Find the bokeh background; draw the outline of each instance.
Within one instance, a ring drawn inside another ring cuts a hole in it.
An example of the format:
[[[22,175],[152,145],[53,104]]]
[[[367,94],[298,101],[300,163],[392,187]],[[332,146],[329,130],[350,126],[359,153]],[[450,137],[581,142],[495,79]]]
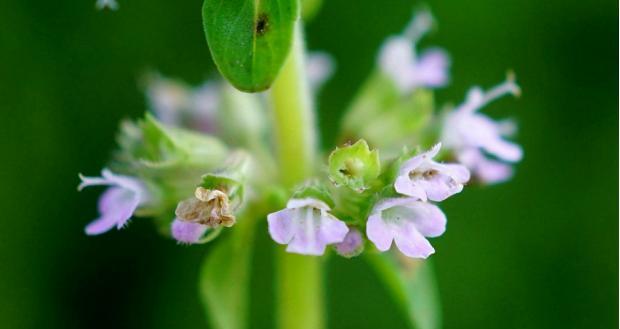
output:
[[[95,216],[97,192],[76,193],[77,173],[97,174],[115,146],[114,137],[120,118],[138,118],[147,107],[137,79],[150,68],[195,84],[216,74],[203,36],[200,13],[201,1],[121,0],[118,12],[97,12],[93,0],[71,1],[1,0],[0,9],[0,328],[207,328],[196,288],[199,264],[208,247],[181,247],[156,235],[151,222],[134,220],[127,230],[87,239],[82,227]],[[618,66],[618,5],[616,1],[575,1],[471,0],[427,2],[439,21],[439,29],[424,41],[424,45],[442,45],[453,55],[452,84],[436,93],[439,102],[459,102],[470,85],[490,86],[501,80],[508,69],[514,69],[524,90],[520,100],[505,98],[484,110],[494,117],[515,117],[521,126],[518,139],[527,154],[511,183],[485,188],[472,188],[442,204],[450,220],[447,234],[433,241],[438,253],[433,258],[443,305],[444,328],[614,328],[618,326]],[[325,146],[332,143],[342,111],[372,67],[377,49],[384,37],[403,29],[415,4],[408,1],[327,0],[318,16],[307,27],[309,48],[329,51],[337,61],[338,70],[321,95],[319,117]],[[404,322],[362,262],[333,259],[328,266],[329,328],[400,328]],[[270,327],[270,302],[252,312],[255,328]],[[272,297],[268,293],[253,297],[256,301]]]

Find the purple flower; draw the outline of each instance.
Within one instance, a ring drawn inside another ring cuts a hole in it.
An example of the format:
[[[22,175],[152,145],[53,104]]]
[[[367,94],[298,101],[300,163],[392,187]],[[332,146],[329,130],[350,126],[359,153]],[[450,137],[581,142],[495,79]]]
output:
[[[484,155],[483,152],[475,148],[462,150],[458,155],[459,161],[474,172],[479,180],[485,183],[497,183],[505,181],[512,177],[513,173],[513,169],[510,165],[503,162],[491,159]]]
[[[506,94],[518,95],[521,90],[510,75],[506,81],[485,93],[480,87],[474,87],[468,92],[465,102],[447,115],[444,122],[442,140],[445,146],[454,150],[459,161],[465,165],[480,179],[485,182],[492,183],[504,180],[511,176],[512,170],[506,165],[501,162],[489,159],[485,155],[493,157],[505,162],[519,162],[524,154],[520,146],[504,139],[505,136],[511,135],[514,131],[514,124],[508,121],[498,122],[476,111],[490,102]]]
[[[379,63],[382,71],[393,80],[399,89],[403,92],[409,92],[419,87],[427,87],[432,88],[444,86],[448,81],[449,58],[445,52],[438,48],[429,49],[423,52],[418,56],[415,51],[415,44],[430,30],[433,19],[429,11],[424,11],[415,15],[404,35],[392,37],[387,40],[382,47],[379,58]]]
[[[400,251],[407,256],[415,258],[425,258],[434,253],[434,249],[426,238],[440,236],[445,230],[446,218],[442,211],[435,205],[412,198],[392,198],[381,200],[375,205],[367,222],[367,236],[380,251],[387,251],[390,247],[393,240]]]
[[[316,51],[308,54],[306,62],[306,67],[307,75],[309,83],[311,90],[315,92],[319,90],[324,83],[332,76],[335,68],[333,67],[335,66],[333,58],[329,54],[322,52]]]
[[[437,155],[441,147],[441,143],[434,146],[431,150],[417,155],[403,163],[400,169],[394,185],[395,190],[399,193],[425,201],[429,199],[433,201],[442,201],[450,196],[459,192],[463,189],[463,184],[469,180],[470,176],[469,170],[465,166],[457,164],[444,164],[436,162],[432,159]]]
[[[336,243],[342,242],[349,230],[344,222],[341,221],[329,213],[330,207],[325,203],[313,198],[305,198],[301,199],[291,199],[287,204],[287,208],[268,215],[268,220],[269,232],[273,240],[280,244],[287,244],[287,252],[309,255],[323,255],[326,245]]]
[[[148,77],[147,82],[147,96],[151,110],[154,112],[156,117],[163,123],[170,126],[187,126],[192,129],[203,132],[210,133],[216,130],[215,121],[215,117],[219,103],[218,88],[214,83],[206,82],[200,86],[193,88],[180,81],[169,79],[155,73]]]
[[[230,227],[234,225],[236,221],[235,217],[232,213],[230,202],[227,194],[219,190],[209,190],[199,186],[195,191],[194,197],[179,202],[175,211],[176,217],[171,226],[171,231],[173,238],[182,243],[192,244],[199,243],[206,231],[210,228],[216,228],[221,226]]]
[[[340,255],[349,258],[359,255],[363,251],[364,245],[364,241],[362,235],[359,230],[354,228],[350,228],[343,241],[335,245],[336,252]]]
[[[138,207],[148,202],[149,196],[144,184],[136,178],[114,174],[109,169],[103,169],[101,177],[87,177],[80,175],[82,181],[78,188],[79,191],[86,187],[102,185],[109,186],[99,199],[98,208],[100,216],[88,225],[86,226],[85,231],[87,235],[95,235],[103,233],[115,227],[119,229],[125,226]]]

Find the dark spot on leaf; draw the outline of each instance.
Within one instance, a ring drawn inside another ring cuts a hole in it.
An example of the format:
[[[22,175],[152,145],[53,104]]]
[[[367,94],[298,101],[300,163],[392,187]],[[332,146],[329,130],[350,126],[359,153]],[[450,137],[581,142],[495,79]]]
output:
[[[265,34],[268,30],[269,26],[269,20],[267,15],[263,13],[261,13],[258,17],[258,19],[255,25],[255,31],[257,35],[257,36],[261,36]]]

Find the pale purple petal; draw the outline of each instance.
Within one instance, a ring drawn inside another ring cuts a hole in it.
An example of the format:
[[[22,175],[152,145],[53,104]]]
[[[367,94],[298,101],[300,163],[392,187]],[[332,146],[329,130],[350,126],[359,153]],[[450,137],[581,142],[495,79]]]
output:
[[[81,189],[85,187],[101,185],[104,186],[110,186],[100,197],[98,205],[98,209],[100,217],[88,225],[85,230],[87,235],[94,235],[103,233],[116,226],[118,230],[125,226],[128,221],[139,206],[148,201],[148,194],[143,184],[137,179],[128,176],[116,175],[107,169],[103,169],[101,177],[87,177],[80,175],[82,181],[78,188]]]
[[[294,220],[295,210],[291,209],[285,209],[268,215],[268,228],[270,235],[275,242],[282,244],[288,244],[292,240],[295,233],[295,222]]]
[[[412,65],[414,58],[413,45],[409,39],[402,37],[391,37],[386,41],[382,47],[379,59],[379,64],[384,74],[390,77],[399,88],[403,92],[410,90],[413,86],[414,81],[412,76],[413,70]]]
[[[294,237],[286,249],[289,252],[310,255],[323,255],[327,244],[337,243],[342,241],[348,231],[347,225],[331,216],[319,215],[320,211],[315,209],[306,207],[298,210],[299,214],[295,220],[297,229]]]
[[[185,221],[175,218],[171,226],[171,233],[174,239],[176,239],[178,242],[190,244],[198,243],[204,235],[208,228],[208,226],[197,223]]]
[[[366,232],[368,239],[374,243],[378,250],[382,251],[386,251],[390,249],[391,244],[394,237],[394,234],[386,222],[381,218],[381,214],[377,213],[369,216],[366,226],[367,231]]]
[[[440,208],[433,204],[421,202],[409,203],[409,206],[413,211],[412,215],[410,218],[411,222],[414,224],[416,229],[425,237],[437,237],[441,235],[445,232],[447,220],[445,215]]]
[[[466,166],[459,164],[442,164],[441,166],[443,167],[442,171],[446,172],[449,176],[453,177],[455,181],[462,182],[466,182],[470,180],[470,176],[471,176],[470,172],[467,168]]]
[[[448,71],[450,63],[447,53],[441,49],[435,48],[427,50],[421,54],[418,62],[415,66],[414,78],[416,82],[416,85],[428,87],[441,87],[448,83]]]
[[[506,164],[493,160],[494,158],[507,162],[519,162],[523,156],[523,149],[517,144],[503,138],[512,134],[515,130],[513,121],[495,121],[488,117],[477,112],[481,108],[490,102],[506,94],[518,95],[520,90],[513,77],[509,76],[505,82],[485,92],[479,87],[471,88],[466,97],[466,101],[446,116],[442,134],[442,141],[455,152],[460,161],[465,165],[482,181],[491,183],[498,182],[508,179],[512,174],[512,169]]]
[[[342,242],[336,244],[335,248],[338,254],[347,257],[351,257],[357,255],[361,252],[363,248],[363,244],[364,240],[359,230],[351,228],[347,234]]]
[[[513,170],[511,166],[507,164],[497,161],[490,160],[486,160],[480,163],[479,163],[476,170],[476,174],[481,181],[485,183],[491,184],[498,183],[505,181],[509,179],[513,176]]]
[[[138,206],[140,201],[137,195],[132,191],[117,187],[110,187],[100,197],[98,206],[100,215],[100,217],[88,225],[85,230],[88,235],[95,235],[103,233],[107,231],[115,226],[119,229],[126,225],[126,224]]]
[[[412,184],[411,179],[406,175],[402,175],[397,177],[394,184],[395,189],[398,193],[412,197],[423,201],[427,201],[427,193],[423,187],[419,184]]]
[[[98,207],[99,213],[103,216],[107,217],[110,216],[116,219],[117,227],[118,229],[122,228],[131,217],[134,212],[137,208],[140,202],[139,196],[133,191],[117,187],[110,187],[101,196],[99,200]]]
[[[345,237],[349,230],[345,223],[339,220],[335,217],[326,212],[327,211],[322,210],[321,213],[318,235],[321,241],[322,241],[326,244],[331,244],[343,241]]]
[[[401,226],[401,229],[395,237],[395,243],[399,250],[406,256],[416,258],[426,258],[434,253],[434,249],[426,238],[418,231],[413,223],[408,223]]]
[[[392,240],[396,242],[397,247],[407,256],[419,258],[426,258],[435,251],[430,244],[424,237],[435,237],[444,233],[446,224],[446,217],[437,206],[411,198],[394,198],[392,199],[384,199],[376,204],[367,222],[367,236],[376,246],[379,251],[389,250]]]
[[[449,176],[442,174],[436,174],[434,177],[427,180],[421,180],[417,183],[424,191],[428,199],[433,201],[438,202],[442,201],[455,194],[461,192],[463,188],[463,184],[456,184],[452,183],[453,179]],[[421,199],[422,201],[426,201],[426,197],[425,199]]]
[[[323,84],[324,82],[330,78],[334,71],[334,60],[329,54],[321,52],[311,52],[307,57],[306,65],[306,69],[309,83],[310,87],[313,91],[317,91]]]
[[[429,161],[437,155],[440,150],[442,145],[441,143],[437,143],[429,150],[421,153],[404,162],[399,171],[399,175],[409,174],[409,173],[417,168],[425,162]]]
[[[117,218],[111,215],[104,215],[89,223],[86,227],[84,232],[88,235],[97,235],[108,231],[113,228],[117,225]]]
[[[432,158],[438,154],[441,144],[439,143],[430,150],[413,157],[402,165],[399,171],[399,176],[395,179],[394,187],[397,192],[424,201],[428,199],[435,201],[441,201],[463,190],[463,186],[469,179],[469,172],[467,168],[461,165],[455,164],[442,164],[434,161]]]
[[[346,224],[328,213],[329,207],[323,202],[310,198],[305,199],[292,199],[288,202],[287,209],[282,210],[268,215],[268,220],[269,232],[273,240],[281,244],[287,244],[287,251],[289,252],[310,255],[323,255],[326,245],[341,242],[348,231]]]
[[[495,139],[489,139],[482,147],[484,150],[502,160],[509,162],[517,162],[521,160],[523,155],[522,149],[519,145],[504,140],[500,138]]]
[[[473,173],[483,182],[489,184],[502,182],[512,177],[513,171],[510,165],[498,161],[487,159],[482,153],[482,152],[476,149],[469,149],[459,153],[458,157],[461,162],[470,168],[472,168]]]

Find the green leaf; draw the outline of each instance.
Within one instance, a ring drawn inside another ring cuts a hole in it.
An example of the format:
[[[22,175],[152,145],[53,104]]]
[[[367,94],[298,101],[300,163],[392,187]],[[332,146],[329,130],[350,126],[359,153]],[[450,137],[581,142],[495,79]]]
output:
[[[375,271],[399,306],[402,313],[409,321],[411,328],[420,329],[437,329],[441,327],[439,302],[437,289],[431,264],[427,261],[420,261],[408,259],[402,262],[397,262],[393,255],[388,253],[380,254],[366,252],[364,255],[366,260]]]
[[[231,234],[217,244],[214,249],[207,255],[202,267],[200,277],[200,295],[209,321],[214,329],[242,329],[249,328],[248,319],[250,277],[255,221],[245,218],[235,226]]]
[[[233,86],[242,91],[255,92],[266,90],[273,82],[286,59],[292,44],[294,23],[298,16],[298,0],[205,0],[202,11],[204,28],[208,44],[214,61],[221,73]]]

